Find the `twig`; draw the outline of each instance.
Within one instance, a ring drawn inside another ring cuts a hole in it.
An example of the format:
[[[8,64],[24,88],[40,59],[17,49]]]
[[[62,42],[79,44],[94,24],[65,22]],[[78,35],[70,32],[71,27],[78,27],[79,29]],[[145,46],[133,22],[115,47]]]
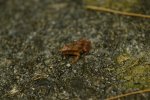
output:
[[[90,6],[85,6],[85,8],[91,10],[102,11],[112,13],[123,15],[127,16],[138,17],[146,18],[150,19],[150,16],[148,15],[146,15],[134,13],[123,12],[115,10],[109,9],[102,7],[91,6],[89,5]]]
[[[144,89],[146,90],[141,90],[129,93],[123,94],[113,97],[108,98],[105,100],[115,100],[120,98],[123,97],[127,96],[141,93],[150,92],[150,89]]]

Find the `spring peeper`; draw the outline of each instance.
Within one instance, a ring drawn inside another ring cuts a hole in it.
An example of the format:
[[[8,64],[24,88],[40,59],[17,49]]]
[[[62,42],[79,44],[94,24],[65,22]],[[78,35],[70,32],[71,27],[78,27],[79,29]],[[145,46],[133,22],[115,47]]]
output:
[[[85,39],[80,39],[78,40],[73,42],[69,44],[64,45],[64,46],[61,50],[60,48],[60,53],[61,51],[62,55],[66,55],[64,56],[69,55],[76,56],[72,62],[73,63],[74,63],[79,59],[81,54],[86,53],[88,53],[91,48],[91,42],[89,40]]]

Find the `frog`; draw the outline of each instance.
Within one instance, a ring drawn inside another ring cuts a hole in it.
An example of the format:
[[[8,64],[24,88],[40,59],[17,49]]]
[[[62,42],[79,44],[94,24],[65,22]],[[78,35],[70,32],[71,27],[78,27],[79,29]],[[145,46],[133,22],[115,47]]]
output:
[[[83,38],[85,39],[81,38],[83,39],[80,39],[76,41],[74,41],[70,43],[65,45],[59,50],[62,54],[62,55],[66,56],[67,55],[75,56],[74,60],[72,60],[72,63],[74,63],[78,61],[81,55],[82,54],[86,54],[90,51],[91,47],[91,41],[87,39]]]

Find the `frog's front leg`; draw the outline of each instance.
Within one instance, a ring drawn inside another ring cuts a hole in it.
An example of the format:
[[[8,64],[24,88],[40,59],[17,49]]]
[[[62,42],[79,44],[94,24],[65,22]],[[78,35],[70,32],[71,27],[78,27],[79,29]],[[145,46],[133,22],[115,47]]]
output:
[[[79,60],[80,54],[79,52],[75,52],[72,54],[76,56],[72,62],[73,63],[77,62],[78,58]]]

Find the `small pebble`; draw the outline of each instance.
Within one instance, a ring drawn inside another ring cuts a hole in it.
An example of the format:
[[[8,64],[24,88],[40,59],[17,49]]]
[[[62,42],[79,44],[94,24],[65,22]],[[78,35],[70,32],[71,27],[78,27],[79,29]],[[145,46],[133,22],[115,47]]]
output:
[[[68,67],[69,67],[72,65],[70,64],[65,65]]]

